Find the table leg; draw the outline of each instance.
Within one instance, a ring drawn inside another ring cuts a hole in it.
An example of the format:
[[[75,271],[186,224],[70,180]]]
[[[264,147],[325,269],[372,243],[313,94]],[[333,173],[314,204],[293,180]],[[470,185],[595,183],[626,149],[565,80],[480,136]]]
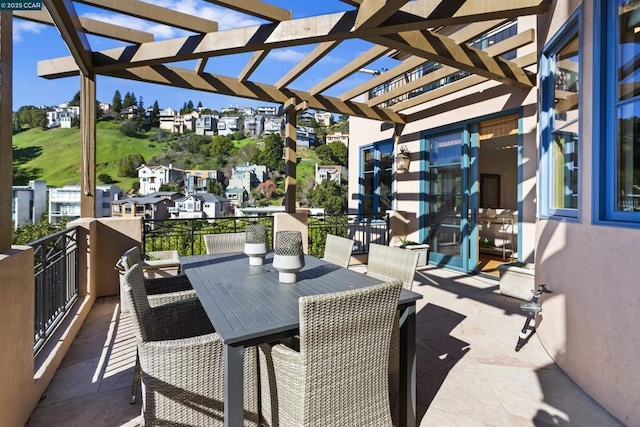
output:
[[[230,427],[243,426],[243,420],[244,402],[243,395],[243,358],[244,348],[242,345],[238,346],[233,346],[224,344],[224,427]]]
[[[416,427],[416,362],[415,349],[416,309],[415,302],[405,308],[400,319],[400,376],[399,380],[400,391],[400,426],[405,427]]]

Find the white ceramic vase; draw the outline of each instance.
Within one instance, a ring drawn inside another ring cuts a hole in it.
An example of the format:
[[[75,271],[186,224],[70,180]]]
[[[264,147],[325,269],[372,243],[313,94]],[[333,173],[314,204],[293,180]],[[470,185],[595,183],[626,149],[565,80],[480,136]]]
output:
[[[272,263],[274,268],[279,272],[279,281],[282,283],[293,283],[297,282],[297,273],[305,266],[304,255],[282,255],[274,254]]]
[[[265,241],[265,243],[245,243],[244,248],[244,253],[249,256],[249,261],[250,265],[263,265],[265,256],[268,252],[268,245]]]

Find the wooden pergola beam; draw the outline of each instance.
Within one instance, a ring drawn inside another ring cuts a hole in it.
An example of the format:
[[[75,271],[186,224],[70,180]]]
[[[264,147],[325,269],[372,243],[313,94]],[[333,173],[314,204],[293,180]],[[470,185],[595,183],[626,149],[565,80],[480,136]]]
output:
[[[354,27],[356,29],[361,29],[375,27],[381,24],[392,15],[397,12],[399,8],[406,4],[408,0],[367,0],[362,3],[358,9]]]
[[[393,111],[397,112],[431,101],[456,92],[467,88],[490,80],[486,77],[475,75],[471,75],[453,83],[441,87],[394,105],[389,108]],[[527,67],[537,63],[537,52],[532,53],[513,60],[514,63],[521,67]]]
[[[205,0],[207,2],[222,6],[229,9],[235,10],[239,12],[255,16],[269,21],[276,22],[284,21],[292,19],[292,12],[268,3],[258,0],[244,0],[240,1],[236,0]]]
[[[430,73],[387,92],[381,95],[368,100],[366,105],[378,105],[410,92],[414,90],[447,77],[460,71],[456,67],[445,66]],[[533,29],[530,29],[490,46],[484,50],[488,55],[495,58],[500,55],[531,43],[535,41],[535,33]]]
[[[380,46],[376,45],[352,61],[317,84],[309,90],[309,93],[314,95],[323,91],[331,87],[341,81],[345,78],[353,74],[363,67],[378,59],[393,50],[385,46]]]
[[[288,85],[321,59],[328,53],[338,45],[338,41],[329,41],[327,42],[322,42],[317,46],[304,58],[284,76],[275,85],[278,89]]]
[[[257,68],[267,56],[269,52],[268,50],[255,51],[252,57],[247,63],[243,69],[238,76],[238,80],[242,82],[246,82],[250,77],[251,75]]]
[[[93,73],[92,54],[91,48],[74,6],[71,0],[44,0],[43,4],[46,6],[52,20],[55,24],[77,65],[83,75],[90,75]]]
[[[463,44],[458,44],[453,40],[427,30],[420,31],[408,31],[382,37],[373,37],[368,40],[375,43],[384,45],[434,61],[513,86],[526,89],[536,86],[535,75],[522,69],[512,62],[501,58],[493,58],[483,51]]]
[[[79,17],[81,26],[86,33],[129,43],[133,43],[137,44],[151,42],[154,40],[154,35],[150,33],[101,21],[83,17]],[[34,22],[41,24],[53,26],[54,22],[48,13],[44,10],[36,10],[32,11],[14,11],[14,17],[24,20]]]
[[[369,81],[350,90],[339,96],[340,99],[345,101],[353,98],[408,72],[424,63],[428,62],[428,59],[417,57],[413,57],[404,61],[400,64],[388,71],[373,78]],[[457,32],[449,37],[458,43],[466,42],[480,34],[485,32],[501,24],[505,20],[491,20],[493,21],[481,22],[472,24]]]
[[[138,0],[76,0],[74,1],[118,13],[124,14],[138,18],[178,28],[191,32],[204,33],[216,32],[218,29],[218,23],[203,18],[164,8],[156,5]]]
[[[356,30],[353,29],[357,15],[357,11],[350,11],[297,19],[271,24],[266,24],[208,33],[203,35],[146,43],[136,46],[106,50],[94,53],[94,66],[99,74],[120,69],[195,59],[202,57],[216,56],[316,43],[327,41],[340,41],[353,38],[369,38],[386,34],[387,45],[394,41],[391,37],[400,31],[405,33],[451,23],[443,16],[437,15],[435,10],[433,19],[426,19],[410,14],[397,12],[381,26]],[[463,15],[458,11],[455,23],[471,23],[485,19],[476,9],[468,8],[470,15]],[[503,16],[508,17],[528,9],[518,7],[519,2],[507,10],[497,10],[491,17]],[[396,38],[395,42],[401,47],[407,47],[406,40]],[[532,0],[522,0],[527,4]],[[429,1],[435,5],[440,2]]]
[[[313,96],[307,92],[285,88],[279,89],[273,85],[250,82],[242,82],[233,78],[207,73],[199,74],[192,70],[172,66],[158,65],[133,68],[105,73],[109,76],[170,86],[263,101],[283,104],[291,98],[308,103],[308,108],[395,123],[405,123],[404,117],[385,108],[370,107],[363,103],[342,100],[332,97],[317,95]]]

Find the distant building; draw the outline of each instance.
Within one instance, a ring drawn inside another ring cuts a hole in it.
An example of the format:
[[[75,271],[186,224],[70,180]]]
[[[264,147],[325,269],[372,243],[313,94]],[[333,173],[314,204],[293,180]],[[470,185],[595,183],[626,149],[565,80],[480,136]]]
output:
[[[244,131],[245,135],[255,138],[263,134],[264,128],[264,116],[260,115],[254,115],[250,116],[245,116],[244,121]]]
[[[195,133],[199,135],[212,135],[216,134],[217,130],[217,125],[218,121],[217,118],[211,115],[202,115],[196,120],[195,127]]]
[[[303,123],[310,123],[313,119],[314,121],[314,114],[310,112],[308,110],[303,112],[302,112],[298,118],[298,122]]]
[[[130,106],[125,108],[121,110],[120,114],[120,118],[128,119],[132,119],[136,117],[137,117],[138,111],[138,106],[136,105],[132,105]]]
[[[217,125],[218,135],[230,135],[242,130],[243,126],[242,117],[240,116],[224,116],[219,118]]]
[[[281,134],[284,128],[284,118],[270,118],[265,120],[264,129],[264,134],[267,135],[274,133]]]
[[[225,191],[225,195],[235,206],[239,206],[245,201],[246,201],[252,189],[256,188],[260,183],[265,182],[268,178],[268,168],[263,165],[258,165],[245,163],[237,165],[235,169],[234,167],[227,189]]]
[[[46,181],[35,181],[31,180],[27,186],[12,186],[12,212],[11,216],[14,228],[15,229],[25,224],[36,224],[46,215],[47,209],[47,192]]]
[[[285,206],[267,206],[265,207],[252,207],[236,208],[235,213],[236,216],[270,216],[276,213],[285,212]],[[306,213],[310,215],[324,215],[325,212],[324,208],[297,208],[296,211],[298,213]]]
[[[172,218],[216,218],[228,215],[231,210],[231,203],[227,198],[208,193],[198,193],[175,200],[175,207],[169,208],[169,212]]]
[[[241,206],[244,202],[248,200],[249,193],[245,189],[244,187],[234,187],[228,186],[225,191],[225,196],[230,202],[233,206],[237,207]]]
[[[171,183],[173,184],[184,185],[184,170],[173,167],[171,163],[169,166],[160,165],[156,166],[143,164],[137,168],[140,185],[139,194],[146,195],[159,191],[161,185]]]
[[[224,185],[224,175],[222,171],[218,170],[184,170],[184,180],[185,194],[189,195],[197,193],[206,193],[208,184],[212,180],[220,182]]]
[[[274,106],[261,106],[256,108],[256,110],[257,114],[267,116],[277,116],[278,112],[278,107]]]
[[[316,122],[325,126],[329,126],[332,124],[333,120],[333,114],[329,112],[324,112],[316,111],[314,115]]]
[[[325,140],[326,144],[329,144],[336,141],[339,141],[343,143],[348,147],[349,143],[349,135],[348,133],[338,132],[332,132],[334,133],[326,134],[325,136]]]
[[[46,111],[47,123],[47,128],[54,128],[58,127],[65,128],[71,128],[72,119],[80,117],[80,106],[70,106],[66,103],[64,103],[57,107],[52,110]]]
[[[342,179],[342,166],[336,165],[320,165],[316,164],[315,169],[315,184],[317,185],[324,181],[334,181],[340,184]]]
[[[170,219],[169,209],[175,206],[175,200],[181,198],[183,195],[177,192],[156,192],[146,196],[140,197],[130,197],[111,202],[111,215],[115,217],[141,217],[145,219]]]
[[[317,141],[315,130],[313,128],[305,126],[296,126],[296,133],[297,143],[296,143],[298,147],[308,147],[316,145]]]
[[[158,116],[159,124],[159,128],[166,130],[173,133],[173,126],[177,112],[173,109],[169,107],[165,109],[160,110]]]
[[[80,185],[68,185],[61,188],[49,188],[49,202],[48,219],[50,223],[54,224],[64,217],[72,220],[80,218]],[[95,202],[96,217],[109,217],[111,214],[111,202],[122,197],[122,192],[118,186],[101,185],[96,187]]]

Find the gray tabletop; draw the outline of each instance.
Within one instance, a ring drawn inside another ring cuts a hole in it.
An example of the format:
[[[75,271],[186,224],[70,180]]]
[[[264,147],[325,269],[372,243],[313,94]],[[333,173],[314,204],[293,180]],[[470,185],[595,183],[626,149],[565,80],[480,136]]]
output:
[[[261,341],[268,337],[297,330],[299,321],[298,299],[303,296],[335,292],[370,286],[380,282],[380,280],[329,263],[309,255],[305,256],[305,267],[298,273],[298,282],[294,284],[283,284],[278,281],[278,273],[271,264],[272,254],[267,254],[264,266],[250,266],[246,254],[233,254],[207,255],[180,257],[183,270],[195,289],[216,330],[224,344],[249,344],[256,340]],[[421,299],[422,295],[402,289],[399,305],[409,304]]]

